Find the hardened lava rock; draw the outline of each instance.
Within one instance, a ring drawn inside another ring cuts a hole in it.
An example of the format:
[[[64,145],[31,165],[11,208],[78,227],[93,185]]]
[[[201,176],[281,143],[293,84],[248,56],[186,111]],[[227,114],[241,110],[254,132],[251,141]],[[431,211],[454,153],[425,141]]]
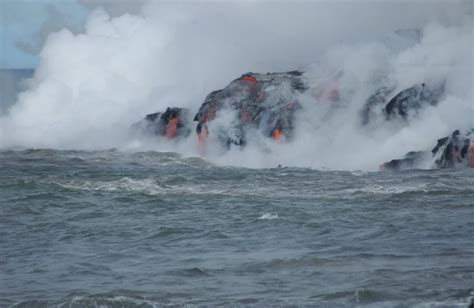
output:
[[[158,112],[146,115],[144,119],[132,125],[132,130],[139,133],[147,135],[164,137],[168,139],[183,138],[187,137],[191,133],[190,123],[191,125],[190,117],[190,113],[188,109],[173,107],[175,108],[167,108],[165,112]]]

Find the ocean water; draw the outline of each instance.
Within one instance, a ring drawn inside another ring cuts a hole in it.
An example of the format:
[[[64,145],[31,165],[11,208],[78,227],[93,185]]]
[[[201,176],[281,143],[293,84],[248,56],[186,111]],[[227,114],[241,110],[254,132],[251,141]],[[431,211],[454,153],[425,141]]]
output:
[[[288,306],[467,307],[474,292],[474,170],[419,170],[400,172],[325,171],[292,168],[254,169],[216,166],[200,158],[184,157],[178,154],[153,152],[126,153],[115,150],[93,152],[21,149],[0,150],[0,306],[29,307],[134,307],[191,306]]]

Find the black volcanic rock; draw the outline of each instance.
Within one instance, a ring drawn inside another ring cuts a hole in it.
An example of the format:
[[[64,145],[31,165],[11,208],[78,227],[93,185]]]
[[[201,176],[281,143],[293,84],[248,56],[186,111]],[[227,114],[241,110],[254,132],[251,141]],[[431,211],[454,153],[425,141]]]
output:
[[[146,115],[144,119],[132,125],[132,130],[139,133],[147,135],[162,136],[171,139],[186,137],[191,133],[190,125],[191,123],[189,110],[181,108],[170,108],[168,107],[165,112],[159,112]]]
[[[376,110],[382,106],[383,113],[388,120],[398,117],[406,119],[410,113],[415,113],[427,106],[436,106],[444,94],[444,82],[431,82],[429,83],[422,83],[403,90],[395,94],[393,87],[382,87],[368,98],[361,111],[362,124],[364,125],[368,124],[370,120],[376,116]]]
[[[423,83],[420,85],[416,85],[404,90],[399,93],[388,102],[385,107],[384,110],[387,117],[391,117],[395,115],[398,115],[406,118],[410,110],[417,111],[423,107],[428,105],[435,106],[444,92],[444,83],[429,85]]]
[[[223,89],[211,92],[207,97],[195,116],[193,120],[198,122],[197,131],[200,140],[205,140],[209,134],[215,134],[223,145],[244,145],[246,141],[246,133],[251,130],[257,130],[264,135],[276,139],[291,139],[293,131],[294,112],[301,107],[296,94],[304,92],[306,88],[301,76],[303,72],[297,71],[290,72],[261,74],[255,73],[248,73],[233,81]],[[235,113],[235,117],[225,129],[213,130],[210,124],[217,117],[219,112]]]
[[[396,170],[415,169],[424,167],[427,161],[433,161],[431,168],[445,168],[468,167],[474,168],[474,129],[472,129],[462,134],[459,130],[455,130],[451,135],[438,140],[436,145],[430,152],[429,150],[416,152],[410,152],[400,159],[395,159],[380,166],[380,170]]]

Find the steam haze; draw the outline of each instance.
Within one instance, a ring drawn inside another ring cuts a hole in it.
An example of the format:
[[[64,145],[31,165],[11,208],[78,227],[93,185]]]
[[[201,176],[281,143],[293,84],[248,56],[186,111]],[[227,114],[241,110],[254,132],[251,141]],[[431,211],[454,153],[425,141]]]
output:
[[[0,147],[20,146],[25,147],[69,149],[103,149],[115,147],[125,150],[177,151],[186,155],[198,155],[194,134],[182,143],[135,140],[129,136],[128,127],[148,113],[165,110],[167,106],[188,107],[195,113],[208,93],[224,87],[232,80],[249,71],[262,73],[303,69],[308,82],[315,84],[334,72],[342,71],[341,92],[346,94],[337,110],[312,102],[309,97],[301,97],[304,112],[298,115],[295,140],[290,144],[280,144],[255,136],[244,150],[234,148],[224,154],[217,149],[211,150],[206,158],[215,163],[253,167],[273,167],[279,164],[284,165],[319,168],[373,170],[381,163],[410,151],[428,149],[435,141],[454,130],[474,127],[473,88],[473,1],[383,1],[265,2],[259,1],[225,2],[127,2],[79,0],[80,5],[93,9],[81,33],[66,28],[48,35],[40,54],[40,63],[32,80],[7,115],[0,118]],[[426,108],[407,124],[374,122],[367,128],[361,127],[358,112],[368,96],[381,85],[373,81],[382,75],[399,90],[430,79],[446,79],[446,96],[438,106]],[[421,41],[386,43],[397,29],[419,29],[422,34]]]

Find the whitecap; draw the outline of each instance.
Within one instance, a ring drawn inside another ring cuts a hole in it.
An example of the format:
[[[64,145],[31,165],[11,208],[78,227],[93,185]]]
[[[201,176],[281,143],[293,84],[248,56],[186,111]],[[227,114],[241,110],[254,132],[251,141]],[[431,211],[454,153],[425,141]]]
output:
[[[262,220],[268,220],[277,219],[280,217],[276,214],[268,213],[266,213],[264,214],[257,219]]]
[[[358,188],[350,189],[346,189],[344,192],[348,194],[366,193],[373,194],[400,194],[410,192],[424,192],[424,193],[428,192],[425,185],[420,185],[419,187],[413,186],[395,186],[385,187],[381,185],[369,185],[369,186]]]

